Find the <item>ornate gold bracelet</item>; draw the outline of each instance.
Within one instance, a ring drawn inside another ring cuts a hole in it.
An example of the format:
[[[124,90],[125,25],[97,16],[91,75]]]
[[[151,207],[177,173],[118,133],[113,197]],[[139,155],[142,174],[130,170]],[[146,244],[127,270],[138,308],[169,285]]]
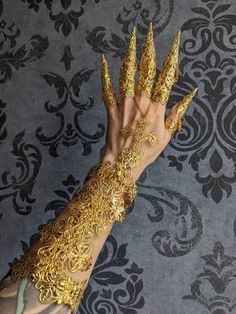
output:
[[[39,298],[40,302],[45,303],[57,302],[59,304],[63,303],[71,306],[72,310],[75,310],[81,300],[87,281],[79,282],[74,282],[67,272],[86,271],[91,267],[93,245],[88,241],[96,234],[101,235],[107,233],[109,225],[116,221],[123,221],[125,218],[125,209],[129,206],[136,195],[136,186],[132,179],[132,175],[119,167],[123,164],[119,162],[113,165],[109,162],[104,162],[98,164],[90,170],[87,179],[92,177],[97,179],[87,183],[76,192],[71,202],[68,204],[69,216],[66,220],[55,221],[43,226],[40,232],[40,242],[44,245],[36,251],[38,252],[30,252],[11,265],[11,278],[14,282],[23,277],[30,277],[39,291]]]

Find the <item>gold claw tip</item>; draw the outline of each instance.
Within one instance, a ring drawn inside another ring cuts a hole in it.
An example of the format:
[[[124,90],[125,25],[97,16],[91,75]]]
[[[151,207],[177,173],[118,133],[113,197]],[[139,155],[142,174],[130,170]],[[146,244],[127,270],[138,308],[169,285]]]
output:
[[[182,115],[184,114],[192,100],[196,93],[197,93],[198,89],[199,88],[196,88],[194,89],[189,93],[182,98],[183,99],[179,101],[177,107],[177,113],[181,114]]]
[[[111,106],[115,106],[117,105],[117,101],[116,96],[114,91],[113,86],[109,72],[109,69],[108,64],[106,58],[104,54],[102,54],[101,57],[101,72],[102,88],[101,99],[106,105]]]
[[[194,89],[187,95],[190,95],[188,96],[192,98],[191,99],[195,96],[199,88],[198,87]]]
[[[134,25],[132,29],[128,47],[126,50],[121,68],[120,69],[119,85],[120,93],[122,98],[127,96],[134,97],[135,79],[136,70],[137,66],[136,59],[136,26]]]
[[[150,22],[146,38],[145,46],[142,54],[140,66],[140,70],[138,83],[136,91],[136,95],[146,96],[149,98],[151,97],[151,93],[154,79],[156,74],[156,56],[154,40],[153,35],[152,23]]]
[[[176,32],[174,39],[172,43],[172,45],[171,49],[172,53],[177,53],[178,49],[179,51],[180,41],[181,36],[181,32],[180,30]]]

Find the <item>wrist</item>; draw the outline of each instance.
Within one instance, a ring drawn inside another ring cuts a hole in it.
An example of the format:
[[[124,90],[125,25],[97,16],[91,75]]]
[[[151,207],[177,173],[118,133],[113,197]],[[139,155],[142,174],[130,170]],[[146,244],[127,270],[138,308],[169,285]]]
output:
[[[149,164],[143,161],[140,164],[135,167],[130,171],[133,177],[134,181],[134,183],[138,180],[144,170]],[[109,152],[105,152],[102,157],[101,156],[100,162],[104,162],[108,161],[112,163],[113,164],[117,161],[117,157],[113,154]]]

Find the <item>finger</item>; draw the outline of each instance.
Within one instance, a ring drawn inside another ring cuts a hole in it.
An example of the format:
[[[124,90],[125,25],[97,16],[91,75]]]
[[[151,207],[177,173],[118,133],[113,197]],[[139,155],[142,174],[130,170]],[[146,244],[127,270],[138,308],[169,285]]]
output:
[[[178,62],[179,54],[180,36],[181,32],[179,31],[178,30],[175,37],[170,50],[163,64],[162,69],[159,75],[158,80],[155,87],[151,98],[153,102],[164,105],[162,106],[158,106],[163,108],[162,109],[163,113],[165,113],[166,104],[167,104],[172,87],[177,81],[178,79]]]
[[[119,105],[117,100],[109,72],[108,64],[104,54],[102,54],[101,57],[101,74],[102,88],[101,99],[104,103],[106,107],[107,115],[107,120],[106,143],[106,148],[108,148],[114,152],[118,151],[117,150],[117,140],[115,137],[117,132],[120,125],[119,124],[118,105]]]
[[[182,127],[182,118],[193,98],[197,92],[198,88],[194,89],[190,93],[185,96],[173,107],[168,115],[165,120],[165,127],[167,130],[167,137],[171,138],[171,136],[175,134],[176,131],[181,129]]]
[[[119,87],[122,103],[125,97],[129,97],[134,98],[135,92],[135,76],[137,67],[136,56],[136,26],[134,26],[131,33],[131,37],[130,38],[128,47],[125,53],[124,59],[120,70],[119,85]]]
[[[102,54],[101,57],[101,74],[102,88],[101,99],[109,110],[110,108],[118,105],[118,103],[114,90],[110,76],[109,71],[108,64],[104,54]]]
[[[156,55],[155,46],[154,42],[153,35],[152,23],[150,22],[146,39],[145,47],[144,48],[141,59],[139,73],[139,77],[137,87],[135,93],[136,96],[147,96],[145,97],[151,98],[151,94],[154,80],[156,73]],[[138,97],[138,101],[140,105],[140,110],[144,109],[146,112],[147,108],[143,108],[145,104],[148,104],[147,100],[143,97]]]

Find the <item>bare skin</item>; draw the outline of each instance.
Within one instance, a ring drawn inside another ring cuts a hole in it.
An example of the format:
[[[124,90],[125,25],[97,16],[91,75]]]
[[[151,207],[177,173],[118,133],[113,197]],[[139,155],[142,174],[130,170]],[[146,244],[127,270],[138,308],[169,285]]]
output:
[[[125,140],[119,130],[127,125],[135,129],[137,121],[142,115],[138,106],[144,114],[148,110],[147,117],[151,123],[150,129],[147,131],[157,133],[159,144],[151,145],[145,141],[144,148],[145,155],[139,166],[132,170],[134,180],[137,181],[144,169],[156,159],[168,144],[171,138],[171,134],[165,126],[165,120],[166,106],[160,103],[152,102],[145,96],[136,96],[136,100],[129,97],[125,98],[117,107],[110,107],[106,106],[107,112],[107,119],[106,148],[101,160],[114,162],[124,147],[131,147],[134,140],[130,137]],[[50,313],[58,313],[62,314],[71,312],[70,308],[66,305],[50,304],[41,304],[38,299],[38,290],[35,289],[33,283],[29,280],[25,279],[12,283],[9,276],[0,283],[0,308],[3,313],[13,314],[14,313],[34,314],[39,313],[43,314]],[[86,272],[80,271],[68,274],[77,282],[90,278],[94,265],[107,237],[113,227],[113,223],[109,227],[108,233],[102,236],[95,235],[91,241],[94,247],[93,254],[93,260],[92,267]],[[68,215],[68,204],[59,216],[56,217],[55,220],[67,219]],[[171,118],[175,118],[175,105],[168,114]],[[38,249],[43,244],[37,243],[30,250]],[[94,179],[90,178],[87,182]]]

